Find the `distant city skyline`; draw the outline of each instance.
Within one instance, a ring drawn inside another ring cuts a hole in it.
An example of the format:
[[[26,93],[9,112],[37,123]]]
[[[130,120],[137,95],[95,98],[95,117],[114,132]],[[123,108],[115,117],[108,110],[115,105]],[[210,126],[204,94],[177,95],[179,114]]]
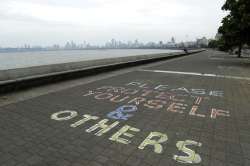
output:
[[[225,0],[212,0],[208,1],[192,0],[185,1],[181,0],[124,0],[30,0],[0,0],[0,22],[1,26],[0,35],[0,46],[5,47],[17,47],[26,43],[33,45],[39,45],[44,46],[56,44],[63,45],[69,39],[79,43],[85,40],[95,45],[101,45],[111,38],[115,38],[124,41],[131,41],[137,38],[142,41],[158,41],[162,40],[166,42],[171,36],[175,36],[176,41],[193,41],[204,36],[211,38],[215,36],[221,20],[226,14],[221,11],[221,7]]]
[[[11,48],[47,48],[51,47],[56,48],[73,49],[78,48],[89,48],[93,47],[100,48],[129,48],[129,47],[133,48],[147,46],[149,47],[154,46],[161,46],[166,45],[171,46],[169,45],[177,44],[174,37],[172,37],[168,42],[160,41],[155,42],[155,41],[146,42],[140,41],[137,39],[136,39],[132,41],[123,41],[112,38],[110,41],[107,41],[103,44],[98,45],[94,45],[86,41],[84,41],[80,43],[76,43],[75,41],[71,40],[72,41],[67,41],[64,45],[56,44],[51,45],[49,46],[35,45],[27,44],[27,43],[17,47],[8,47]],[[0,48],[9,48],[7,47],[1,47],[0,45]]]
[[[169,41],[165,42],[164,41],[160,41],[154,42],[155,41],[147,42],[143,42],[136,39],[133,41],[126,41],[126,42],[114,39],[112,39],[101,45],[94,45],[86,41],[80,42],[82,43],[77,43],[73,41],[69,41],[64,44],[65,45],[55,44],[46,46],[36,45],[25,44],[21,46],[15,47],[1,47],[0,45],[0,52],[10,52],[15,51],[13,52],[24,51],[36,51],[57,50],[63,50],[94,49],[182,49],[185,47],[190,47],[194,48],[207,47],[210,39],[208,39],[205,37],[195,40],[197,41],[176,42],[175,38],[173,36]]]

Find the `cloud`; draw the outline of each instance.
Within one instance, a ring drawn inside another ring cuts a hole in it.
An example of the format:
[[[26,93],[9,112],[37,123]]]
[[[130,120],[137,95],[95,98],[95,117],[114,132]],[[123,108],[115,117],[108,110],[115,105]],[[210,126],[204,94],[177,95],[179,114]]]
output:
[[[220,8],[224,1],[212,0],[208,1],[192,0],[107,0],[29,0],[1,0],[0,5],[0,24],[10,24],[8,25],[15,29],[16,34],[28,31],[41,31],[46,30],[48,34],[57,31],[61,33],[65,33],[69,32],[74,33],[75,29],[83,29],[77,33],[82,33],[91,32],[84,35],[88,38],[91,38],[90,33],[106,33],[110,35],[110,39],[115,34],[111,31],[119,31],[130,36],[134,35],[134,32],[141,32],[150,39],[154,35],[159,36],[160,31],[164,37],[164,29],[166,34],[171,34],[181,36],[186,36],[185,33],[190,33],[191,38],[197,37],[198,33],[212,36],[215,33],[221,19],[225,15],[221,12]],[[5,25],[5,29],[0,32],[0,35],[8,31],[7,25]],[[193,27],[198,32],[196,33],[191,32]],[[98,35],[103,36],[103,34]]]
[[[185,12],[185,8],[181,6],[176,4],[163,2],[159,1],[161,4],[150,1],[146,2],[146,4],[141,0],[134,1],[130,0],[124,1],[111,1],[108,3],[103,3],[103,1],[97,0],[95,1],[104,5],[98,5],[95,7],[88,8],[82,7],[77,7],[57,6],[46,4],[42,4],[30,2],[14,1],[5,4],[5,10],[3,11],[5,15],[20,18],[20,17],[38,19],[38,20],[47,21],[62,22],[71,24],[90,25],[104,25],[102,24],[112,25],[122,23],[132,23],[130,24],[146,23],[154,20],[155,22],[162,18],[168,18],[181,16],[181,13]]]

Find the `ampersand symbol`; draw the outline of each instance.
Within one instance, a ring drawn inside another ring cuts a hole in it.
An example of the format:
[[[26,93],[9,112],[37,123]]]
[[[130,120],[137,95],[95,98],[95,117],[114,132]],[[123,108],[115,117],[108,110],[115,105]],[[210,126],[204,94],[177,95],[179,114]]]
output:
[[[133,116],[132,114],[128,114],[126,113],[133,112],[137,111],[137,107],[133,105],[125,105],[123,106],[122,106],[118,108],[114,111],[113,111],[106,115],[108,116],[108,117],[112,119],[115,119],[120,120],[118,119],[125,120],[129,120],[127,119]]]

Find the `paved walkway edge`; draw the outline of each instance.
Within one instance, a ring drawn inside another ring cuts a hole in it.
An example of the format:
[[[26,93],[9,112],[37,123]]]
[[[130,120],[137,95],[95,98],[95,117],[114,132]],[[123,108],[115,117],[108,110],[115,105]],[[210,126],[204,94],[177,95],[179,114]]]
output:
[[[21,78],[15,79],[14,80],[0,81],[0,94],[2,94],[25,89],[32,87],[48,84],[56,82],[63,81],[75,78],[79,78],[84,76],[88,76],[115,70],[125,68],[156,62],[169,59],[177,58],[201,52],[206,50],[196,50],[186,54],[185,53],[175,54],[171,56],[153,58],[145,59],[141,59],[136,61],[132,61],[116,63],[104,65],[90,67],[79,69],[65,71],[59,72],[54,72],[54,73],[38,75]]]

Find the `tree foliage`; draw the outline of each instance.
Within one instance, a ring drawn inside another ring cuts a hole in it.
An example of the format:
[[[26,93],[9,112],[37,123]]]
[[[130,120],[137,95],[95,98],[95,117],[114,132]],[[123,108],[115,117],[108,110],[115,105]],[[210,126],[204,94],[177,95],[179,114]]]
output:
[[[238,47],[239,49],[238,54],[240,58],[242,48],[244,44],[250,44],[250,0],[226,0],[225,4],[223,5],[222,10],[229,11],[229,13],[222,21],[222,25],[219,29],[218,32],[222,34],[222,38],[220,39],[221,47],[226,50],[233,49],[231,48]]]
[[[218,41],[216,40],[213,40],[209,41],[208,47],[211,48],[217,48],[218,46]]]

